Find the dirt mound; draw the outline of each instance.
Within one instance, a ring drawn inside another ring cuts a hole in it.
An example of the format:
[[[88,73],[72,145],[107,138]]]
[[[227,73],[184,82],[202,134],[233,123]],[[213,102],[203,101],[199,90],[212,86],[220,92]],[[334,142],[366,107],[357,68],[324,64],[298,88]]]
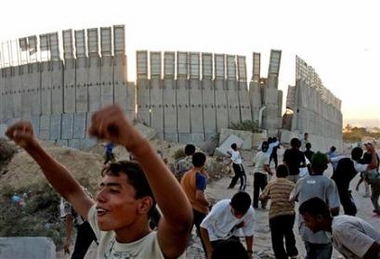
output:
[[[55,146],[45,146],[46,150],[50,154],[60,162],[72,172],[75,178],[85,186],[87,186],[92,194],[99,182],[101,169],[103,168],[102,159],[100,155],[63,147]],[[7,185],[11,186],[15,189],[24,189],[31,185],[36,184],[42,181],[46,181],[37,163],[25,151],[21,150],[13,157],[7,167],[7,172],[0,177],[0,189]]]

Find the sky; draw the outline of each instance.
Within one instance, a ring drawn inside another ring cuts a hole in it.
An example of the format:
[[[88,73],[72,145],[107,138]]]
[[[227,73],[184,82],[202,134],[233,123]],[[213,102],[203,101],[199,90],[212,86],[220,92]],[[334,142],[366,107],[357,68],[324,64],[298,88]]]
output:
[[[135,77],[135,54],[136,50],[161,51],[192,51],[244,55],[247,59],[248,76],[251,77],[252,52],[261,52],[261,76],[266,77],[271,49],[282,50],[282,55],[279,78],[279,88],[286,96],[288,85],[295,85],[295,56],[297,55],[315,69],[322,81],[323,85],[342,101],[343,126],[348,125],[362,127],[380,127],[380,0],[374,0],[286,0],[236,0],[232,1],[220,0],[147,0],[129,1],[125,0],[91,1],[66,0],[61,2],[48,0],[20,1],[5,1],[2,5],[0,17],[0,43],[28,36],[61,31],[68,29],[78,30],[82,29],[106,27],[121,24],[125,24],[126,52],[128,60],[128,78],[133,81]]]

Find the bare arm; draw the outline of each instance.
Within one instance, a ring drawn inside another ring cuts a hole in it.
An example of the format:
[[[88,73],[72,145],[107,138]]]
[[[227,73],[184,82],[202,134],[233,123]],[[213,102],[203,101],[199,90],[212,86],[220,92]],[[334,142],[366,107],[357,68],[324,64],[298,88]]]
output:
[[[68,254],[70,253],[71,238],[72,234],[73,226],[74,225],[73,223],[74,219],[72,215],[71,214],[67,214],[65,218],[65,238],[63,248],[64,246],[64,252]]]
[[[249,258],[252,258],[253,243],[254,237],[252,236],[246,236],[245,238],[247,250],[248,251],[252,252],[248,254],[250,255],[251,257]]]
[[[371,156],[371,161],[367,166],[367,170],[371,170],[377,168],[378,166],[378,161],[376,151],[373,144],[369,143],[367,145],[368,150],[371,152],[372,158]]]
[[[32,125],[28,122],[19,122],[7,128],[6,136],[26,151],[37,163],[40,167],[45,177],[55,189],[58,192],[70,203],[79,214],[86,218],[87,218],[87,213],[94,202],[83,190],[78,182],[73,177],[67,169],[48,153],[43,148],[38,142],[34,135]]]
[[[161,248],[166,257],[170,258],[177,257],[182,254],[187,245],[192,225],[192,212],[190,204],[186,196],[177,180],[159,156],[157,156],[156,151],[146,139],[130,124],[123,111],[118,105],[113,105],[105,108],[93,114],[92,119],[92,123],[89,132],[92,136],[112,142],[123,146],[134,155],[141,166],[146,176],[163,216],[160,221],[158,231],[158,237]]]
[[[209,203],[205,197],[204,192],[200,190],[196,190],[196,196],[195,194],[196,199],[204,205],[207,206],[209,206]]]
[[[213,250],[212,244],[211,244],[208,231],[207,229],[201,227],[200,229],[200,233],[203,241],[205,245],[207,251],[208,259],[211,259]]]

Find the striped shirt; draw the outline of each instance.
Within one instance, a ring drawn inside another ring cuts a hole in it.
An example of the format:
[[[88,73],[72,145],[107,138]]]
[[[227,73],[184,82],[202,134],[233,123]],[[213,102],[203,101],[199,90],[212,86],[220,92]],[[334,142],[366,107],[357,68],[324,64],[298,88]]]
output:
[[[273,218],[278,216],[287,215],[295,215],[294,206],[294,202],[289,201],[289,196],[295,185],[294,183],[285,178],[277,178],[276,180],[270,181],[261,194],[259,198],[267,198],[271,199],[271,203],[269,211],[269,218]]]

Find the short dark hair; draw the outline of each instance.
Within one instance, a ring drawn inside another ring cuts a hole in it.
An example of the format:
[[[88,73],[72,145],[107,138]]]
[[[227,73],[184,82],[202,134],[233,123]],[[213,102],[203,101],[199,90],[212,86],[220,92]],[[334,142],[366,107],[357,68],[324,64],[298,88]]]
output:
[[[322,170],[322,171],[326,170],[329,162],[328,161],[327,155],[322,153],[318,151],[319,152],[314,153],[311,158],[311,165],[313,169]]]
[[[233,196],[230,203],[233,209],[242,214],[245,214],[248,210],[251,205],[251,201],[252,203],[250,196],[247,192],[241,191],[239,191]]]
[[[326,202],[321,199],[317,197],[310,198],[312,199],[307,200],[300,205],[299,209],[299,213],[302,215],[308,214],[314,217],[318,215],[322,215],[324,217],[331,217],[329,207]]]
[[[265,153],[268,149],[269,147],[269,145],[268,141],[263,141],[261,145],[261,151],[262,149]]]
[[[286,165],[282,164],[278,165],[278,166],[276,170],[276,177],[281,178],[286,178],[284,177],[288,176],[289,173],[288,168]]]
[[[356,147],[352,149],[351,154],[351,158],[356,161],[360,159],[362,157],[363,153],[363,151],[361,147]]]
[[[195,153],[196,149],[196,147],[192,144],[187,144],[185,147],[185,154],[188,156],[193,155]]]
[[[141,167],[137,162],[131,161],[116,161],[118,162],[113,162],[105,166],[101,172],[101,176],[104,177],[105,175],[114,176],[118,176],[122,173],[127,176],[127,182],[132,185],[135,190],[136,195],[135,196],[136,199],[142,198],[147,196],[152,198],[153,202],[153,206],[148,213],[148,216],[150,216],[155,207],[156,202],[154,196],[147,179]]]
[[[234,150],[238,149],[237,148],[237,144],[236,143],[232,143],[234,144],[231,144],[231,148]]]
[[[311,143],[309,142],[305,144],[305,147],[309,149],[311,148]]]
[[[330,149],[331,153],[332,152],[336,151],[336,147],[335,146],[331,146]]]
[[[299,147],[301,143],[299,139],[297,138],[292,138],[290,142],[291,147],[296,148],[294,147]]]
[[[204,166],[206,159],[206,155],[204,153],[200,152],[197,152],[192,155],[192,163],[194,167],[200,167]]]

